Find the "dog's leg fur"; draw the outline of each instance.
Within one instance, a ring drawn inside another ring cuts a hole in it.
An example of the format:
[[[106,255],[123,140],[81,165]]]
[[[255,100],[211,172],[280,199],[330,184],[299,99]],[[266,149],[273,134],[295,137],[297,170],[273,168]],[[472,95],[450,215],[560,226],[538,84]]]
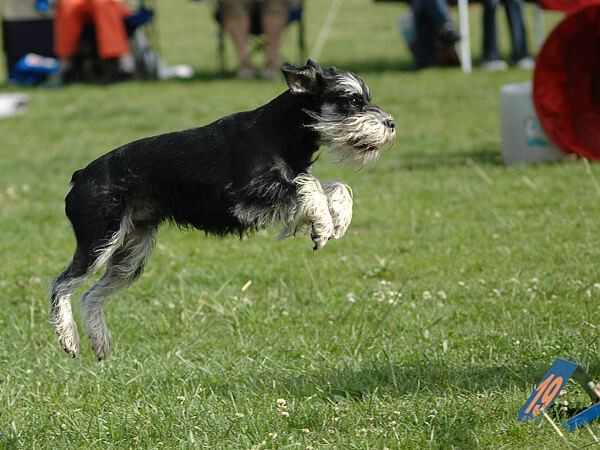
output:
[[[300,223],[307,220],[311,223],[311,235],[314,245],[314,250],[321,249],[333,235],[334,231],[334,224],[329,209],[329,204],[328,199],[318,179],[308,174],[299,174],[293,181],[297,188],[297,199],[298,203],[296,223]]]
[[[72,261],[62,274],[53,280],[50,286],[51,312],[52,322],[58,335],[61,346],[70,356],[76,357],[79,352],[79,336],[77,330],[77,326],[74,320],[71,307],[71,297],[73,293],[83,282],[90,271],[92,261],[86,258],[85,253],[78,248]]]
[[[340,239],[346,232],[352,219],[352,213],[353,203],[352,192],[349,186],[342,183],[333,181],[323,184],[323,190],[327,198],[329,211],[334,225],[334,229],[332,237],[335,239]]]
[[[315,177],[307,174],[301,174],[293,180],[296,187],[296,204],[291,215],[284,228],[279,235],[279,239],[299,233],[309,228],[315,245],[314,250],[322,248],[329,238],[339,239],[344,235],[351,221],[353,202],[351,188],[343,183],[332,181],[322,185]]]
[[[109,295],[128,286],[140,276],[153,247],[156,230],[154,226],[134,224],[128,229],[123,236],[115,236],[115,242],[122,243],[119,247],[115,248],[107,258],[106,271],[99,281],[83,295],[81,302],[81,309],[87,331],[93,351],[99,360],[103,359],[107,356],[111,341],[111,334],[106,325],[103,309],[103,304]]]

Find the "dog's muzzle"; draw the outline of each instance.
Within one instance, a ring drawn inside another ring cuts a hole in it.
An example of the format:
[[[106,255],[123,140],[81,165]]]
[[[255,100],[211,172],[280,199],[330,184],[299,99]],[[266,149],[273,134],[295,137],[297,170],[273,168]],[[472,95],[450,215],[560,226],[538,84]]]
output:
[[[392,146],[395,138],[395,123],[391,115],[376,106],[371,106],[351,116],[344,116],[336,113],[328,112],[324,114],[315,114],[311,116],[317,120],[311,127],[319,133],[321,142],[340,155],[342,161],[356,161],[362,164],[377,159],[381,151]]]
[[[364,163],[378,158],[380,152],[385,149],[389,148],[393,145],[395,138],[395,123],[393,119],[389,114],[377,107],[372,107],[354,116],[350,117],[343,121],[341,129],[345,131],[346,138],[343,146],[345,154],[355,160]]]

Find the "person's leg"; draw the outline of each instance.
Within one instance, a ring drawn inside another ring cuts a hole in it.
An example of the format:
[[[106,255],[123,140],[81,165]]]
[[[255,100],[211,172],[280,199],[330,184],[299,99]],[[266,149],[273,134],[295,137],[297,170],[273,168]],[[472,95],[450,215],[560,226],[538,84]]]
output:
[[[413,0],[412,5],[415,31],[414,48],[415,68],[419,69],[435,65],[436,64],[435,41],[435,36],[434,25],[430,16],[427,3],[428,0]]]
[[[98,47],[98,54],[101,59],[119,58],[125,55],[129,54],[129,42],[125,27],[124,20],[126,16],[131,14],[131,10],[123,3],[116,0],[91,0],[93,8],[93,17]]]
[[[512,58],[514,62],[519,62],[529,57],[527,38],[524,24],[523,13],[523,4],[521,0],[503,0],[505,5],[506,13],[509,26],[512,48]]]
[[[238,70],[238,77],[243,78],[249,78],[253,77],[254,73],[248,47],[248,39],[250,27],[249,2],[237,0],[221,0],[220,5],[223,16],[223,26],[225,30],[231,37],[234,43],[240,62],[240,66]]]
[[[448,23],[452,23],[446,0],[423,0],[423,4],[425,8],[426,8],[431,19],[434,27],[438,29],[442,27]]]
[[[499,58],[497,42],[496,13],[498,2],[498,0],[483,0],[483,36],[482,61],[489,61],[498,60]]]
[[[497,37],[496,16],[497,7],[500,0],[483,0],[483,46],[481,67],[485,70],[490,71],[504,71],[508,69],[508,64],[499,57]]]
[[[452,46],[460,40],[460,36],[456,30],[454,23],[451,18],[446,0],[422,0],[422,7],[425,11],[435,31],[436,39],[443,45],[448,46]]]
[[[279,50],[282,37],[288,21],[289,12],[289,8],[286,1],[274,1],[263,1],[261,5],[262,10],[261,13],[262,26],[266,41],[266,66],[262,73],[263,78],[271,79],[278,73],[280,63]]]
[[[59,0],[56,7],[54,22],[54,51],[61,61],[67,64],[69,60],[76,52],[79,46],[80,37],[86,17],[86,4],[85,0]]]

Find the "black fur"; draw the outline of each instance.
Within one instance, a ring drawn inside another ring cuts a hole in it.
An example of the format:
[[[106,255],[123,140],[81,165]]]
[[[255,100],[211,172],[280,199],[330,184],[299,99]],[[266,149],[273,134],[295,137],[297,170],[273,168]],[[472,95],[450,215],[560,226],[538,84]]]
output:
[[[67,215],[74,225],[84,221],[109,227],[113,232],[127,208],[131,208],[135,218],[137,209],[143,210],[143,221],[158,225],[168,219],[181,226],[190,226],[218,236],[233,233],[242,234],[249,226],[241,223],[231,212],[238,203],[275,208],[279,203],[288,203],[296,191],[292,181],[299,173],[306,172],[318,147],[318,136],[306,126],[313,120],[302,110],[315,108],[311,99],[296,96],[287,91],[267,104],[253,111],[233,114],[206,126],[142,139],[122,146],[99,158],[73,175],[72,188],[66,199]]]
[[[217,236],[240,235],[266,225],[272,218],[285,219],[301,210],[299,180],[307,176],[323,137],[317,125],[324,104],[328,103],[327,129],[337,143],[343,135],[335,125],[337,117],[342,131],[348,117],[370,113],[368,125],[384,123],[368,140],[376,151],[393,137],[393,123],[390,116],[370,103],[370,92],[362,80],[356,76],[309,61],[306,66],[299,68],[287,65],[282,67],[289,89],[268,103],[254,110],[230,115],[206,126],[140,139],[115,149],[74,173],[66,200],[66,213],[73,227],[77,245],[73,259],[67,268],[51,283],[51,312],[63,347],[73,357],[78,353],[79,339],[70,310],[70,296],[88,274],[105,265],[106,273],[82,298],[82,309],[94,351],[100,360],[105,357],[110,343],[110,334],[104,322],[102,303],[107,296],[131,283],[141,274],[153,244],[156,231],[161,223],[169,221],[183,227],[192,227]],[[325,222],[319,223],[321,215],[311,217],[315,249],[321,248],[337,229],[342,236],[351,216],[351,208],[346,223],[334,228],[325,199]],[[371,151],[357,136],[363,128],[360,124],[348,132],[350,137],[343,150],[357,146],[357,152]],[[337,83],[345,76],[350,80],[344,90]],[[357,87],[358,92],[348,92],[348,85]],[[315,233],[317,225],[324,231]]]

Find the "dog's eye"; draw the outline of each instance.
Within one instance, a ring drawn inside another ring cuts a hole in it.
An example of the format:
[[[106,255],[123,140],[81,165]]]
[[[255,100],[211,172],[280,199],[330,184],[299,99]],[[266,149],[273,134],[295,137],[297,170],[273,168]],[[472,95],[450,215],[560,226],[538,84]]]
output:
[[[350,105],[353,107],[358,107],[362,105],[361,99],[360,99],[357,97],[352,97],[350,100]]]

